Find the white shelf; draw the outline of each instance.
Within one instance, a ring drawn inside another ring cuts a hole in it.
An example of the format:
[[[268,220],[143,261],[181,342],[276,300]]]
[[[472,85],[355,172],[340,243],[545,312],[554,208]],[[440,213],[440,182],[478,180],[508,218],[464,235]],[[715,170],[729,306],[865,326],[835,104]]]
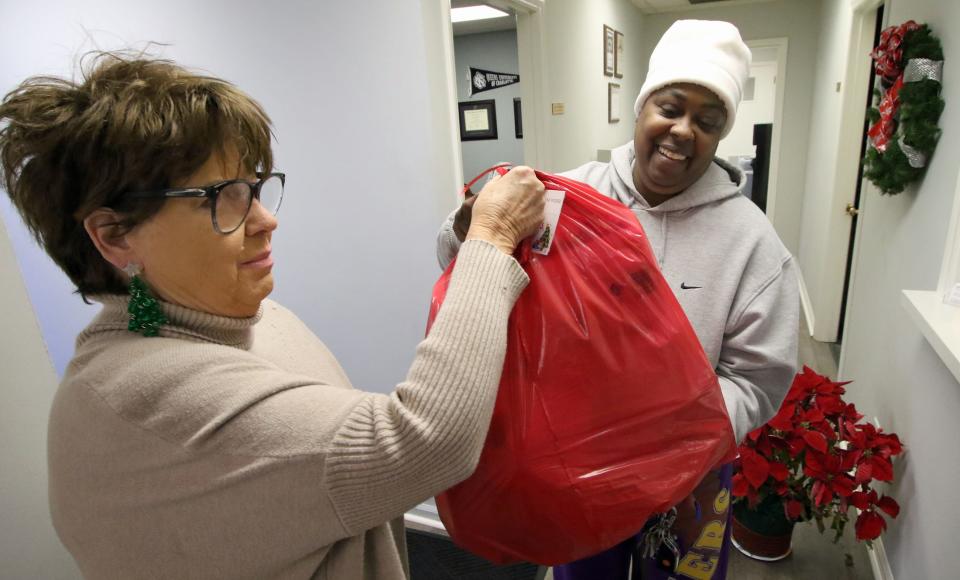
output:
[[[939,292],[931,291],[904,290],[902,301],[905,308],[935,351],[960,383],[960,307],[944,304]]]

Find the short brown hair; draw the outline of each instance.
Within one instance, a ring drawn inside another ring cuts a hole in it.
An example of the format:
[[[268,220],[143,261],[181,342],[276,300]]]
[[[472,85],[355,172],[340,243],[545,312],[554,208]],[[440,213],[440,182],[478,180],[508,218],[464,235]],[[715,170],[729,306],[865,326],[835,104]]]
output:
[[[123,53],[95,53],[84,59],[79,82],[53,77],[31,77],[7,94],[0,105],[0,164],[2,168],[2,184],[37,241],[70,278],[82,296],[101,293],[125,293],[124,284],[113,267],[100,254],[83,228],[83,220],[99,207],[112,207],[124,217],[119,225],[128,231],[157,212],[164,202],[156,200],[126,201],[120,197],[125,192],[166,188],[194,173],[217,150],[229,144],[237,146],[245,170],[272,171],[271,123],[261,105],[227,81],[194,73],[170,61]]]

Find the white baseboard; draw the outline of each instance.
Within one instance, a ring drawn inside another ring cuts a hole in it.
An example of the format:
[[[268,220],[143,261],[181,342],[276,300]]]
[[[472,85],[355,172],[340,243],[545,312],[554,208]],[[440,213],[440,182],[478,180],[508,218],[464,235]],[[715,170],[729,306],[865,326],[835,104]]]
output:
[[[868,550],[868,555],[870,560],[874,578],[876,580],[895,580],[887,557],[882,539],[878,538],[872,542],[873,548]]]
[[[800,298],[804,316],[806,320],[808,330],[810,335],[813,337],[815,325],[815,317],[811,301],[808,293],[803,274],[799,267],[796,267],[799,287]]]

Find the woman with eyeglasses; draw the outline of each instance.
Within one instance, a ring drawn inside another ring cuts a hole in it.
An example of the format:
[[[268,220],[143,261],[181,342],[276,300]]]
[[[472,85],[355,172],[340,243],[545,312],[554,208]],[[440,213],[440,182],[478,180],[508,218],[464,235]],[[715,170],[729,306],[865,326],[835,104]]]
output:
[[[227,82],[187,71],[171,62],[108,54],[97,57],[79,82],[40,77],[26,80],[0,102],[0,163],[4,187],[31,232],[84,296],[104,306],[81,335],[52,407],[48,443],[50,507],[55,529],[87,578],[277,578],[407,578],[402,516],[407,509],[469,476],[478,461],[495,398],[505,349],[507,317],[528,279],[510,255],[519,241],[533,233],[542,218],[543,187],[528,168],[517,168],[485,187],[473,209],[473,220],[445,301],[428,338],[421,343],[406,379],[389,396],[356,390],[326,347],[295,315],[267,298],[273,287],[271,242],[287,177],[273,170],[270,121],[258,103]]]

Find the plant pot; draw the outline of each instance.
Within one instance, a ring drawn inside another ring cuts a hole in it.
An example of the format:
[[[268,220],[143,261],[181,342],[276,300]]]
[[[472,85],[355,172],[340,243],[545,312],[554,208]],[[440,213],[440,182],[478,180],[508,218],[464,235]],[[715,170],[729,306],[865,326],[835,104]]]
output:
[[[749,508],[746,501],[737,502],[733,507],[732,530],[732,540],[735,547],[746,556],[761,561],[776,561],[787,557],[791,552],[791,541],[795,522],[786,517],[783,504],[779,497],[772,495],[766,497],[753,509]]]

